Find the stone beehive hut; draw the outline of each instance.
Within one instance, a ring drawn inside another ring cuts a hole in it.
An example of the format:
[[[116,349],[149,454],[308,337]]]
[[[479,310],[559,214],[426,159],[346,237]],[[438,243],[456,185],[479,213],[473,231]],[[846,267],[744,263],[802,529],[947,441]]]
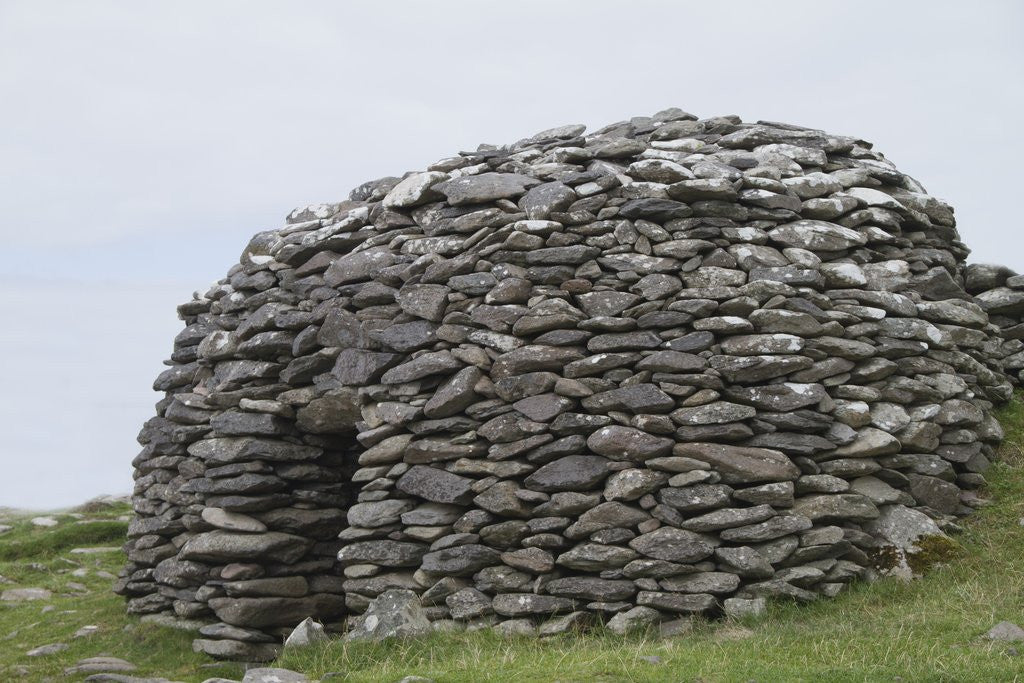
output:
[[[1024,279],[995,267],[967,267],[951,209],[860,140],[778,123],[746,124],[732,116],[701,120],[674,108],[584,134],[584,126],[558,127],[505,147],[487,147],[440,161],[422,172],[368,182],[343,201],[294,211],[283,228],[256,235],[226,278],[178,309],[186,325],[155,388],[167,394],[141,432],[127,567],[118,588],[134,613],[165,613],[205,623],[196,647],[218,657],[271,657],[281,635],[306,616],[337,624],[391,587],[416,591],[432,621],[574,623],[584,618],[653,621],[718,612],[761,595],[805,600],[834,594],[868,570],[879,547],[906,543],[969,511],[1001,435],[990,409],[1010,397],[1012,376],[1024,365]]]

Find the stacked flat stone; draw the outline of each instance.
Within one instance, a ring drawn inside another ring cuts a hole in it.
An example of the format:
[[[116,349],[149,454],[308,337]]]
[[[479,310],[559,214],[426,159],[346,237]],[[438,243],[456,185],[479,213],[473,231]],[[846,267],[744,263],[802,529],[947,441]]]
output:
[[[975,300],[964,286],[966,248],[957,234],[952,210],[862,141],[779,123],[745,124],[734,116],[702,119],[672,108],[585,134],[583,125],[552,129],[505,147],[487,146],[436,162],[425,171],[367,182],[341,202],[294,210],[283,228],[257,234],[226,278],[178,309],[186,324],[154,389],[167,393],[141,432],[127,567],[118,587],[133,613],[165,613],[205,622],[195,647],[216,657],[271,658],[283,633],[306,617],[339,624],[389,588],[415,591],[432,621],[550,632],[586,621],[653,622],[720,613],[732,603],[764,596],[806,600],[833,595],[870,569],[873,554],[906,515],[943,524],[968,512],[1002,434],[990,410],[1012,394],[1002,360],[1020,357],[1021,278],[1003,278]]]
[[[1024,384],[1024,299],[1024,277],[1004,266],[987,264],[970,264],[964,270],[965,290],[971,294],[987,313],[991,323],[1000,327],[1000,335],[1005,341],[997,353],[1001,358],[1004,370],[1017,385]]]

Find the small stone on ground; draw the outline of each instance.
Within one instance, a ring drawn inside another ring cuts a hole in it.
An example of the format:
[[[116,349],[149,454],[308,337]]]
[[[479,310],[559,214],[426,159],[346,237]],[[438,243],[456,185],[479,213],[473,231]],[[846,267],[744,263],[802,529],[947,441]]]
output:
[[[285,648],[295,648],[308,646],[315,643],[327,641],[329,639],[322,624],[308,617],[300,622],[286,639],[284,644]]]
[[[77,662],[75,666],[69,667],[64,670],[65,675],[87,674],[96,673],[113,673],[134,671],[137,667],[128,661],[114,657],[101,656],[83,659]]]
[[[267,667],[250,669],[246,673],[241,683],[308,683],[309,679],[303,674],[287,669]]]
[[[0,596],[0,601],[9,602],[14,602],[38,600],[44,600],[49,599],[52,595],[50,590],[39,588],[19,588],[5,590]]]
[[[68,645],[64,643],[54,643],[35,648],[26,652],[26,656],[33,657],[48,656],[62,651],[68,649]]]
[[[99,631],[100,627],[97,625],[85,625],[77,630],[74,634],[72,638],[80,638],[87,637],[93,635]]]
[[[989,640],[1007,642],[1024,641],[1024,628],[1010,621],[1001,621],[986,633],[985,637]]]

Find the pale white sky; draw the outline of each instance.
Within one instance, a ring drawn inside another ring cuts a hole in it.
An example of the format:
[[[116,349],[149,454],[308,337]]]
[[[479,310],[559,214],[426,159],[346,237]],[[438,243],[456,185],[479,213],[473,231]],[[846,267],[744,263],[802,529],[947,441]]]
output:
[[[224,274],[254,232],[278,225],[294,205],[340,199],[363,180],[409,171],[482,142],[510,142],[550,126],[580,122],[593,127],[677,105],[700,116],[729,114],[801,124],[869,139],[898,166],[955,206],[962,235],[978,261],[1001,262],[1024,272],[1024,231],[1009,204],[1023,185],[1020,113],[1024,107],[1024,4],[1015,1],[937,2],[740,1],[712,2],[480,0],[415,2],[101,1],[0,0],[0,378],[0,505],[42,508],[74,504],[94,495],[128,491],[136,434],[158,397],[148,389],[179,328],[173,306]]]

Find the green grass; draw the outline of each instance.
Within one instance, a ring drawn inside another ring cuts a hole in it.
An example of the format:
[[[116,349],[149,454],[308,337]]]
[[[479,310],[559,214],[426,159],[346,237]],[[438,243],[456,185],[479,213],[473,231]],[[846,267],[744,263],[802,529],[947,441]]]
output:
[[[43,533],[25,533],[32,526],[27,520],[15,522],[15,529],[0,540],[0,562],[43,559],[77,547],[102,546],[119,546],[124,543],[128,522],[112,520],[101,520],[78,523],[74,522],[67,523],[65,516],[57,516],[66,522]]]
[[[237,664],[210,665],[212,661],[191,651],[193,634],[145,623],[125,614],[123,599],[111,593],[113,578],[125,561],[121,550],[89,555],[69,553],[70,549],[82,547],[118,547],[124,542],[128,523],[124,518],[131,513],[127,505],[81,515],[84,521],[68,514],[49,515],[60,521],[60,526],[45,528],[31,526],[30,515],[0,516],[0,523],[15,527],[0,537],[0,575],[15,583],[0,585],[0,590],[17,587],[40,587],[53,591],[53,599],[16,604],[0,603],[0,681],[82,680],[84,676],[64,677],[63,670],[83,658],[106,655],[124,658],[140,667],[136,675],[160,675],[174,680],[199,681],[215,676],[241,678],[243,668]],[[50,656],[28,657],[24,654],[34,647],[59,642],[69,644],[69,649]],[[92,636],[74,639],[73,634],[84,625],[98,625],[101,629]],[[68,587],[69,582],[83,585],[89,592],[82,593]],[[86,576],[73,576],[72,571],[86,569]],[[41,611],[48,605],[54,608],[48,612]]]
[[[413,674],[444,681],[699,681],[707,683],[761,681],[1024,681],[1024,644],[991,643],[979,637],[1001,619],[1024,624],[1024,457],[1024,404],[1019,399],[999,413],[1008,437],[1000,461],[988,474],[992,504],[971,517],[957,540],[964,552],[911,584],[893,580],[858,585],[837,598],[805,606],[774,604],[762,619],[742,622],[701,623],[689,635],[668,639],[639,635],[619,638],[602,631],[547,639],[503,639],[489,632],[440,635],[415,641],[349,645],[339,641],[285,655],[278,665],[306,672],[312,679],[336,671],[344,676],[333,680],[388,682]],[[239,664],[216,664],[190,651],[191,634],[146,624],[124,614],[122,601],[108,591],[111,581],[95,574],[97,570],[116,572],[122,560],[119,552],[86,557],[62,552],[77,545],[110,545],[110,527],[101,532],[68,521],[53,529],[36,529],[18,521],[15,531],[0,537],[0,574],[23,586],[38,586],[66,592],[67,581],[83,582],[91,591],[84,596],[56,595],[50,602],[56,611],[41,615],[41,604],[0,605],[0,681],[16,679],[16,666],[29,666],[28,681],[60,676],[63,668],[84,657],[105,654],[123,657],[140,666],[137,675],[160,675],[175,680],[197,682],[215,676],[242,678]],[[23,656],[27,649],[51,642],[68,642],[69,650],[39,660]],[[84,624],[101,624],[102,632],[88,639],[70,640],[71,634]],[[91,570],[86,578],[71,577],[69,559]],[[15,543],[31,556],[13,560],[7,546]],[[88,517],[118,516],[113,512]]]

